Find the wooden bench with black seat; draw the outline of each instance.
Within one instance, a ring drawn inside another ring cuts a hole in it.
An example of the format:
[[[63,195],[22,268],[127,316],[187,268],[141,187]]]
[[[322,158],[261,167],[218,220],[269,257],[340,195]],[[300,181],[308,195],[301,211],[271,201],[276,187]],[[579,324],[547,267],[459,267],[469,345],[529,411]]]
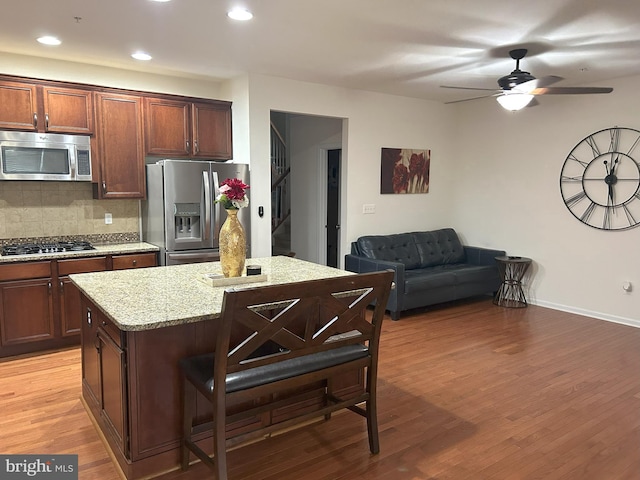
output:
[[[324,400],[320,409],[253,431],[250,436],[261,436],[318,417],[328,418],[333,411],[346,408],[366,418],[370,451],[375,454],[379,452],[376,404],[376,388],[379,336],[394,272],[384,271],[286,284],[240,289],[225,290],[215,353],[182,359],[180,366],[184,381],[182,463],[183,470],[188,469],[191,451],[216,472],[218,480],[227,480],[226,448],[248,440],[247,435],[230,438],[224,433],[227,423],[266,412],[277,406],[279,393],[312,383],[324,382]],[[213,403],[213,458],[200,448],[192,437],[197,391]],[[331,377],[354,369],[366,371],[364,391],[348,398],[337,398],[332,392]],[[255,408],[228,416],[227,404],[233,401],[251,401],[259,398]],[[374,304],[373,312],[365,311],[370,304]]]

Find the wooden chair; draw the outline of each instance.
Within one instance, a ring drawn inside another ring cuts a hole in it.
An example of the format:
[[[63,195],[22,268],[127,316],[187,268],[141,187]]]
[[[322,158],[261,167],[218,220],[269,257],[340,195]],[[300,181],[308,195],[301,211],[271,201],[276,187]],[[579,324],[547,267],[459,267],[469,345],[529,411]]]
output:
[[[303,386],[323,382],[323,403],[313,412],[306,411],[293,418],[252,431],[249,436],[261,436],[318,417],[329,419],[331,412],[346,408],[366,418],[370,451],[375,454],[379,452],[376,406],[376,388],[379,336],[394,272],[385,271],[272,286],[225,290],[214,353],[183,359],[180,363],[184,386],[183,411],[182,470],[188,469],[191,451],[216,472],[218,480],[227,480],[226,449],[250,438],[247,434],[229,438],[225,430],[227,424],[245,417],[254,417],[277,407],[283,392]],[[208,455],[193,439],[195,410],[197,391],[209,399],[213,406],[213,457]],[[353,393],[347,398],[337,398],[332,391],[332,378],[345,372],[366,370],[364,391]],[[228,405],[254,401],[257,406],[246,411],[229,415]],[[375,304],[372,315],[365,311],[370,304]]]

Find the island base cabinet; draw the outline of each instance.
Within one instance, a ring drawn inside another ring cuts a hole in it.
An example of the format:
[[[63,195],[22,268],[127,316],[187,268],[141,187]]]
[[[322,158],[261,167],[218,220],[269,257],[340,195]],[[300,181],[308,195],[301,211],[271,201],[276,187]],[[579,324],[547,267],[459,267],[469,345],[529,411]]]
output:
[[[122,453],[127,453],[128,430],[127,423],[126,374],[125,355],[123,350],[109,336],[102,328],[98,328],[100,378],[101,396],[101,416],[109,426],[109,429]]]
[[[85,403],[107,442],[126,478],[135,479],[153,476],[161,472],[179,468],[181,436],[182,388],[178,362],[183,358],[213,351],[216,339],[217,321],[213,320],[138,331],[120,331],[96,306],[82,294],[82,306],[85,313],[82,325],[83,396]],[[281,393],[278,409],[228,424],[227,431],[231,434],[243,434],[293,417],[302,410],[311,412],[321,407],[321,383]],[[195,438],[204,450],[212,452],[211,405],[205,398],[197,395]],[[332,379],[334,390],[339,395],[356,395],[363,390],[363,379],[361,373]],[[268,399],[259,398],[248,403],[228,405],[230,415],[251,409]]]
[[[127,424],[128,412],[126,368],[126,356],[122,346],[123,336],[103,314],[83,297],[81,302],[84,314],[82,324],[81,343],[83,395],[95,418],[99,418],[105,434],[114,446],[119,450],[120,454],[126,456],[128,452],[129,429]]]

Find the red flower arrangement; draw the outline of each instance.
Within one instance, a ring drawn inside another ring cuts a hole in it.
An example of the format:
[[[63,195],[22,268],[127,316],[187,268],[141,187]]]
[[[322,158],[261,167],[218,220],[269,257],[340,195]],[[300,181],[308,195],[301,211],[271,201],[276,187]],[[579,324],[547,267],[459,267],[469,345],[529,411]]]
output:
[[[220,193],[214,202],[221,203],[225,209],[237,209],[249,206],[249,201],[245,191],[249,188],[249,185],[243,183],[240,179],[234,178],[229,178],[220,183]]]

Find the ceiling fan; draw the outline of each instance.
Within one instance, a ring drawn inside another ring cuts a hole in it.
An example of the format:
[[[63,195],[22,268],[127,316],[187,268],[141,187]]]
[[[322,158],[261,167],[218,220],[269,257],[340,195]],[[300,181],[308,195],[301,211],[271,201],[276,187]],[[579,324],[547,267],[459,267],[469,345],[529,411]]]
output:
[[[564,78],[557,76],[547,76],[540,78],[536,78],[528,72],[520,70],[520,61],[527,55],[527,49],[522,48],[512,50],[508,53],[516,62],[516,68],[509,74],[498,79],[499,89],[490,89],[469,87],[447,86],[440,86],[444,88],[483,91],[489,91],[493,93],[475,97],[447,102],[445,103],[456,103],[494,96],[503,108],[513,111],[519,110],[530,104],[536,95],[557,94],[600,94],[613,92],[613,88],[605,87],[548,87]]]

